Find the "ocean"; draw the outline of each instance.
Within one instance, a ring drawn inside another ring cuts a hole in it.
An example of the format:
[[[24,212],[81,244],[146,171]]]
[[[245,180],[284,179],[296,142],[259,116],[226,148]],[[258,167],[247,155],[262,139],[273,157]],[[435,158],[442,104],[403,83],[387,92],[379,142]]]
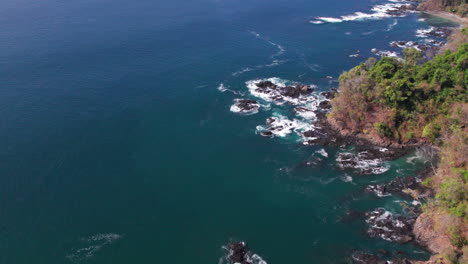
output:
[[[272,78],[276,81],[313,85],[318,93],[338,86],[337,78],[343,72],[375,55],[371,50],[402,52],[388,43],[395,40],[424,42],[427,37],[416,36],[418,30],[449,23],[417,13],[387,18],[376,6],[396,3],[382,0],[339,1],[335,0],[244,0],[154,1],[96,0],[62,1],[3,0],[0,4],[0,143],[0,263],[10,264],[99,263],[226,263],[224,246],[230,241],[243,241],[268,264],[347,263],[355,250],[374,253],[381,249],[404,252],[411,258],[427,260],[429,253],[411,243],[402,245],[366,235],[368,225],[363,217],[347,220],[345,215],[355,211],[365,212],[381,207],[392,213],[402,213],[403,204],[413,202],[397,196],[378,197],[363,191],[367,185],[386,182],[398,176],[410,176],[423,166],[414,153],[394,161],[384,162],[377,174],[364,175],[352,170],[341,170],[336,166],[337,148],[304,145],[294,127],[270,137],[262,137],[259,133],[267,118],[272,116],[304,126],[311,125],[311,120],[295,116],[290,104],[277,104],[254,96],[249,92],[248,81]],[[255,99],[261,103],[257,113],[248,115],[231,111],[234,99]],[[301,166],[314,157],[322,157],[320,166]]]

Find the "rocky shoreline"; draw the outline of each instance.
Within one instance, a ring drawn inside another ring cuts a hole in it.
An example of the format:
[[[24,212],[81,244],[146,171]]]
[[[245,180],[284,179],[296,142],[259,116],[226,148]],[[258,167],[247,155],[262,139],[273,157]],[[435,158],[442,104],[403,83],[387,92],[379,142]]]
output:
[[[360,174],[377,174],[385,172],[385,167],[363,165],[383,162],[397,159],[415,150],[425,150],[432,153],[430,164],[434,166],[437,162],[434,158],[438,149],[427,141],[421,140],[411,140],[403,142],[397,142],[374,135],[348,129],[327,114],[332,110],[331,100],[340,92],[336,89],[312,95],[316,87],[297,83],[288,85],[278,84],[269,80],[259,80],[251,82],[248,86],[252,95],[278,105],[286,103],[294,106],[294,113],[308,120],[313,126],[305,126],[298,124],[296,119],[290,120],[275,116],[267,118],[265,125],[257,127],[258,134],[267,137],[272,137],[288,131],[292,131],[301,136],[303,145],[312,145],[329,146],[342,149],[347,146],[355,146],[355,153],[342,152],[337,154],[337,168],[343,170],[351,170]],[[414,243],[432,253],[439,253],[443,251],[446,244],[450,244],[446,235],[442,235],[434,226],[433,217],[447,217],[443,215],[428,216],[422,209],[422,202],[435,196],[434,190],[424,185],[423,181],[435,174],[435,167],[427,166],[415,176],[398,177],[386,183],[368,185],[364,191],[379,197],[393,195],[412,200],[408,205],[408,214],[403,215],[393,214],[383,208],[377,208],[369,212],[360,212],[350,213],[351,218],[357,217],[364,220],[369,226],[366,232],[369,237],[381,239],[397,243]],[[429,264],[436,263],[435,255],[429,262],[414,261],[406,258],[397,252],[387,252],[383,250],[374,255],[366,252],[356,251],[350,256],[352,263],[369,264],[400,263]],[[239,263],[245,264],[258,263],[253,260],[252,254],[244,242],[232,242],[227,246],[229,253],[227,258],[230,264]],[[419,43],[412,41],[394,41],[389,44],[393,47],[406,48],[414,48],[425,53],[436,53],[447,45],[441,41],[426,38],[426,43]],[[237,112],[246,114],[255,113],[262,107],[257,100],[246,99],[236,99],[233,106]],[[432,27],[417,33],[442,39],[453,35],[456,30],[444,27],[436,28]],[[323,166],[323,157],[329,156],[326,152],[320,157],[316,156],[300,166]],[[404,8],[400,12],[407,12]],[[444,218],[439,220],[444,223]]]
[[[423,180],[436,174],[437,166],[433,167],[427,167],[417,175],[412,177],[398,177],[387,183],[370,185],[366,188],[367,192],[372,193],[379,197],[382,197],[395,194],[402,197],[413,199],[413,208],[409,216],[394,215],[382,208],[378,208],[371,212],[365,213],[366,221],[370,226],[367,234],[372,237],[379,237],[386,240],[398,243],[414,243],[434,254],[429,261],[416,261],[404,258],[392,258],[390,261],[388,256],[378,256],[363,252],[352,255],[353,263],[369,264],[374,263],[406,263],[423,264],[452,263],[456,262],[447,262],[447,252],[458,252],[453,245],[452,236],[448,232],[454,232],[436,223],[456,223],[455,226],[463,225],[462,221],[455,216],[431,209],[425,211],[421,210],[421,202],[435,197],[435,190],[423,185]],[[374,135],[348,129],[332,117],[328,116],[319,121],[327,131],[333,131],[333,136],[337,138],[352,138],[359,144],[365,143],[382,147],[401,149],[431,148],[432,158],[436,159],[438,148],[423,140],[408,142],[397,142]],[[456,38],[457,31],[446,28],[437,29],[433,28],[424,33],[431,36]],[[392,42],[392,45],[405,48],[412,47],[422,51],[429,50],[424,46],[415,42]],[[433,43],[443,49],[451,43],[446,44]],[[432,160],[431,164],[437,164],[436,160]],[[439,47],[431,48],[437,51]],[[460,237],[463,231],[458,231]]]

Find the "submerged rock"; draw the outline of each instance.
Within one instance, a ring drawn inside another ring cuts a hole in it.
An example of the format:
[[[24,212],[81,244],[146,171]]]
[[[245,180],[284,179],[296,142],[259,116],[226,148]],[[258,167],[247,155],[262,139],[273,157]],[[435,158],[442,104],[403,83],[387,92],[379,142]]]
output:
[[[390,260],[384,260],[381,258],[375,255],[369,253],[359,251],[355,252],[354,252],[352,256],[352,260],[353,264],[409,264],[413,263],[409,260],[405,258],[394,258]]]
[[[407,177],[397,177],[393,180],[387,183],[381,184],[371,185],[367,186],[365,190],[373,193],[380,197],[388,196],[394,194],[414,199],[427,198],[433,196],[433,191],[429,188],[421,184],[422,181],[420,177],[409,176]]]
[[[331,106],[330,101],[321,101],[318,106],[320,109],[324,110],[328,110],[332,108],[332,104]]]

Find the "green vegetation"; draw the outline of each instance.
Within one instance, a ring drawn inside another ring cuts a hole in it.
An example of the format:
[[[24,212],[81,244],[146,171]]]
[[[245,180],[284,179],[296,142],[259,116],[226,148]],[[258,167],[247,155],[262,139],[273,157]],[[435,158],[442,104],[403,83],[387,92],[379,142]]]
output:
[[[432,11],[437,10],[449,12],[456,14],[463,17],[467,15],[468,15],[468,4],[467,0],[423,0],[421,6],[420,4],[420,9],[423,10],[428,10]]]
[[[352,128],[359,128],[360,131],[372,129],[368,125],[370,120],[374,125],[373,129],[381,136],[402,142],[414,138],[422,138],[434,142],[440,137],[444,124],[448,124],[449,114],[454,103],[467,101],[468,65],[468,43],[463,43],[456,52],[448,51],[421,65],[417,65],[422,57],[421,53],[414,49],[406,49],[405,54],[405,61],[400,61],[394,58],[385,57],[377,61],[371,59],[347,72],[340,77],[340,89],[350,96],[344,97],[339,96],[332,103],[335,109],[332,114],[334,118]]]
[[[459,225],[449,226],[448,231],[449,231],[452,242],[452,244],[456,246],[457,248],[461,248],[465,245],[467,241],[466,241],[465,237],[462,236],[462,227]]]
[[[453,35],[450,43],[444,47],[442,52],[429,61],[422,62],[423,55],[415,49],[404,50],[405,60],[385,57],[378,60],[371,58],[340,76],[340,92],[331,102],[333,109],[327,119],[340,128],[354,132],[365,132],[365,136],[377,141],[384,140],[402,144],[415,142],[432,144],[439,149],[439,161],[435,175],[425,180],[422,184],[435,190],[436,196],[422,207],[425,214],[450,216],[442,219],[452,219],[454,225],[445,223],[443,234],[449,237],[454,249],[438,253],[449,263],[465,263],[468,256],[464,254],[468,246],[466,235],[468,220],[468,130],[468,99],[467,95],[468,75],[468,52],[467,29],[466,28]]]

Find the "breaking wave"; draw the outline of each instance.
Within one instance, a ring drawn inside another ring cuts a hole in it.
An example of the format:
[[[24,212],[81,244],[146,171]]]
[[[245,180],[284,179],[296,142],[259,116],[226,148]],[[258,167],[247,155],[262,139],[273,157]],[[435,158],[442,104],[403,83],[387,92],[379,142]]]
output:
[[[405,16],[409,12],[411,12],[410,4],[406,2],[402,1],[391,1],[391,3],[377,5],[373,6],[370,13],[358,12],[348,15],[337,17],[322,17],[324,16],[316,17],[309,22],[313,24],[334,23],[339,23],[348,21],[352,21],[375,20],[382,19],[390,17],[401,17]],[[389,31],[399,22],[395,20],[394,25],[392,25]]]

